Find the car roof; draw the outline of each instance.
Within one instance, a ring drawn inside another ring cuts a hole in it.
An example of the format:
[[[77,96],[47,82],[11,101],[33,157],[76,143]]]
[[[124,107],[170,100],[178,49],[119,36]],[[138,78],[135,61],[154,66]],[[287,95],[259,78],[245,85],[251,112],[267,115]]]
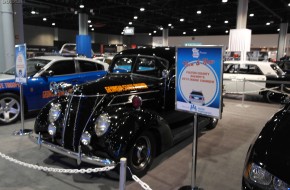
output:
[[[87,60],[95,62],[99,62],[95,60],[90,58],[82,57],[72,57],[60,56],[56,55],[54,56],[39,56],[31,58],[32,59],[36,59],[51,60],[49,61],[56,60],[70,60],[74,59],[79,60]]]
[[[276,64],[272,62],[262,61],[225,61],[224,64],[250,64],[261,65],[265,65],[265,63],[268,64]]]
[[[155,47],[151,48],[144,48],[132,49],[124,50],[116,55],[142,55],[155,56],[160,57],[164,59],[167,59],[170,63],[170,65],[175,64],[175,57],[176,51],[175,47]]]

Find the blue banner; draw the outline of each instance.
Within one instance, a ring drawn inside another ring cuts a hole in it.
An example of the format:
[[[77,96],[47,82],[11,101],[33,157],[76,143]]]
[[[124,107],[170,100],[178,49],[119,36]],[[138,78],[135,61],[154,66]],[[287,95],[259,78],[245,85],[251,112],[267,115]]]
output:
[[[18,45],[15,45],[15,70],[15,81],[19,83],[26,84],[27,82],[27,69],[26,52],[26,44],[22,44]]]
[[[177,48],[176,59],[177,60],[176,67],[176,110],[184,111],[201,114],[202,115],[218,118],[221,118],[222,94],[222,82],[223,66],[222,59],[223,51],[222,46],[195,46],[191,47],[185,47]]]

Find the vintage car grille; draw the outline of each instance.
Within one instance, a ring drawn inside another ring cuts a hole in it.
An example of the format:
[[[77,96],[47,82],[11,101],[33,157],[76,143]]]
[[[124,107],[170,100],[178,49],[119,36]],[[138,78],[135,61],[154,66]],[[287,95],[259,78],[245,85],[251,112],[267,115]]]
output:
[[[88,123],[91,116],[94,111],[95,108],[98,104],[102,98],[101,96],[72,96],[68,106],[66,110],[68,112],[65,114],[64,129],[63,127],[62,142],[64,148],[74,151],[78,151],[78,147],[80,144],[80,139],[81,135]]]

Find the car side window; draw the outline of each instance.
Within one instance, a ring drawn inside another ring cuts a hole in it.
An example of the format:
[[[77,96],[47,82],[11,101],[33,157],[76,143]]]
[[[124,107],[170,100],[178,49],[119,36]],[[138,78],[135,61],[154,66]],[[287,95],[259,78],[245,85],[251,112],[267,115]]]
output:
[[[75,73],[75,64],[74,60],[67,60],[63,61],[59,61],[54,63],[54,64],[50,66],[48,70],[52,70],[54,73],[54,75],[62,75],[71,74]]]
[[[79,62],[80,72],[87,72],[100,70],[104,70],[104,67],[100,64],[93,62],[81,60],[77,61]]]
[[[228,66],[226,71],[225,72],[225,73],[238,74],[239,66],[240,65],[233,64]]]
[[[257,65],[244,65],[240,67],[239,74],[244,74],[259,75],[263,75],[263,74]]]
[[[149,58],[144,58],[140,57],[139,59],[138,57],[137,64],[137,71],[146,71],[155,70],[156,68],[156,66],[155,59]]]

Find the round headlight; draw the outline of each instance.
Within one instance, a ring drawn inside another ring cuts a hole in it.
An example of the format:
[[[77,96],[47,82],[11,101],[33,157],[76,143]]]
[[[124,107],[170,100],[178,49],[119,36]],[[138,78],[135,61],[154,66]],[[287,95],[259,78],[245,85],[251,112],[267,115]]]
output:
[[[272,179],[272,175],[264,169],[261,167],[253,163],[251,166],[249,174],[250,179],[253,181],[262,185],[269,185],[271,183]]]
[[[108,115],[109,114],[101,114],[97,119],[95,122],[95,131],[97,136],[101,136],[108,130],[110,123],[110,119]]]
[[[48,129],[48,133],[52,136],[54,136],[56,133],[56,126],[52,124],[49,124]]]
[[[49,112],[49,121],[52,123],[56,121],[59,117],[61,113],[61,105],[57,103],[58,104],[52,104],[50,109]]]

